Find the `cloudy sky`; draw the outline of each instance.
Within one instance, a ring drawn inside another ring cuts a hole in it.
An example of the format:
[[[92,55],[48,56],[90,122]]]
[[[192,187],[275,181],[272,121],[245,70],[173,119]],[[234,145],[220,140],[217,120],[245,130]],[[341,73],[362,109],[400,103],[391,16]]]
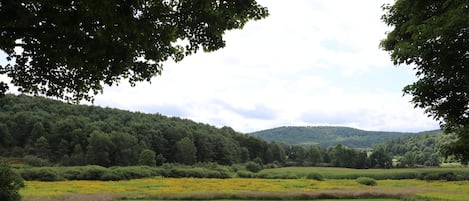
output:
[[[409,132],[437,129],[439,124],[425,115],[422,110],[416,109],[409,103],[410,97],[402,96],[402,88],[416,80],[411,68],[406,66],[393,66],[388,54],[379,48],[379,43],[389,28],[379,20],[382,13],[381,5],[390,1],[380,0],[361,0],[357,1],[337,0],[257,0],[260,4],[269,8],[270,16],[263,20],[248,23],[243,29],[227,32],[225,36],[227,46],[223,49],[210,53],[199,52],[178,63],[169,62],[165,63],[163,75],[152,79],[151,83],[140,83],[134,88],[123,82],[118,86],[104,88],[104,93],[96,96],[94,104],[134,111],[180,117],[217,126],[229,126],[240,132],[249,132],[283,126],[341,125],[370,130],[403,131]]]

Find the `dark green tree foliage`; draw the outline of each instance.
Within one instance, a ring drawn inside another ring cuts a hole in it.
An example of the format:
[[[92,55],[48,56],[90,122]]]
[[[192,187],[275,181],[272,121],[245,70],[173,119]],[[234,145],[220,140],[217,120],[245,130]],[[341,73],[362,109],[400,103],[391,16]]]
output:
[[[7,147],[11,146],[11,145],[13,142],[12,136],[11,135],[6,124],[2,123],[0,123],[0,146]]]
[[[185,137],[179,141],[175,144],[176,149],[176,153],[175,156],[176,162],[187,165],[191,165],[195,163],[196,161],[196,156],[197,150],[192,140],[187,137]]]
[[[377,147],[370,156],[370,167],[375,168],[391,168],[392,166],[392,158],[390,155],[385,152],[384,148],[380,147]]]
[[[269,147],[272,153],[272,157],[273,161],[271,162],[278,162],[283,163],[287,158],[284,148],[279,144],[275,142],[273,142],[269,144]]]
[[[308,150],[308,156],[309,160],[313,166],[317,165],[323,161],[322,154],[320,148],[317,146],[310,146],[310,148]]]
[[[149,149],[144,149],[146,150],[143,150],[139,157],[138,164],[139,165],[144,165],[152,167],[155,167],[156,165],[156,156],[155,152]]]
[[[230,164],[249,161],[256,157],[263,158],[267,148],[271,147],[274,158],[283,158],[282,154],[283,150],[276,146],[269,145],[264,141],[254,137],[238,133],[228,128],[219,129],[211,126],[177,118],[168,118],[158,114],[149,114],[135,113],[107,108],[67,104],[39,97],[6,95],[0,99],[0,135],[5,136],[0,143],[0,154],[7,157],[22,157],[28,155],[48,159],[51,164],[76,165],[96,164],[104,166],[129,165],[137,165],[139,156],[145,148],[155,152],[158,165],[162,165],[163,162],[179,162],[176,155],[178,152],[176,144],[183,139],[189,139],[188,147],[179,146],[179,150],[190,149],[187,153],[196,154],[188,163],[201,162],[214,162],[220,164]]]
[[[34,144],[34,147],[36,151],[36,155],[41,158],[44,159],[49,159],[49,156],[50,148],[49,144],[47,140],[44,136],[42,136],[38,138]]]
[[[7,0],[0,3],[0,50],[6,51],[8,61],[13,59],[14,63],[0,66],[0,73],[12,78],[12,83],[19,87],[20,91],[36,94],[43,94],[69,100],[92,99],[90,92],[95,94],[103,90],[102,84],[111,85],[118,83],[122,78],[126,78],[132,85],[139,81],[149,81],[152,77],[161,73],[163,62],[171,58],[179,62],[184,56],[194,53],[198,50],[214,51],[226,46],[222,36],[227,30],[240,29],[247,21],[262,19],[268,15],[267,9],[259,5],[253,0],[233,0],[229,1],[205,0],[177,1],[179,0],[159,1],[142,0],[138,1],[112,0],[89,1],[85,0],[65,1],[43,1]],[[6,83],[0,82],[0,94],[4,94],[7,89]],[[21,52],[14,52],[17,47],[23,48]]]
[[[14,172],[10,168],[5,162],[1,161],[0,162],[0,200],[5,201],[20,201],[21,197],[18,191],[22,187],[24,187],[24,184],[22,178]]]
[[[402,167],[427,166],[439,166],[440,164],[445,158],[441,152],[441,147],[445,146],[450,143],[456,139],[456,135],[446,134],[441,133],[443,132],[431,132],[426,135],[422,135],[402,138],[400,138],[383,143],[379,146],[385,147],[385,152],[391,155],[395,158],[399,159],[400,165]],[[449,162],[456,162],[453,157],[449,157],[445,159]]]
[[[469,72],[468,68],[469,62],[469,2],[465,0],[398,0],[392,5],[384,5],[385,13],[382,18],[384,22],[394,29],[387,34],[387,38],[382,41],[381,45],[383,49],[390,52],[392,61],[396,64],[412,64],[419,79],[415,82],[405,87],[404,92],[413,96],[412,101],[416,107],[424,108],[427,114],[440,122],[445,131],[449,133],[453,132],[457,134],[458,140],[449,145],[446,150],[447,155],[455,155],[464,162],[469,161]]]
[[[89,142],[89,143],[87,151],[87,155],[88,163],[91,164],[95,165],[99,165],[107,167],[112,165],[110,156],[112,152],[111,152],[113,149],[113,145],[109,135],[100,131],[95,131],[90,135]]]

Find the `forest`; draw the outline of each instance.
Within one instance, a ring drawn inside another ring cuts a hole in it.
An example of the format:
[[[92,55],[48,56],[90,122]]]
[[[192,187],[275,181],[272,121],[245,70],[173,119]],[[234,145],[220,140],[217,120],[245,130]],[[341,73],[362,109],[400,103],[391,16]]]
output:
[[[253,162],[259,166],[268,165],[277,167],[282,166],[326,166],[360,168],[392,168],[392,156],[406,155],[405,153],[395,152],[392,143],[385,146],[378,146],[373,150],[353,149],[340,144],[328,147],[315,145],[293,145],[277,142],[268,142],[258,137],[237,132],[229,127],[219,128],[185,119],[164,116],[159,114],[148,114],[94,106],[68,104],[60,101],[39,97],[9,95],[0,98],[0,152],[2,157],[9,158],[17,158],[32,166],[49,166],[53,165],[68,166],[97,165],[105,167],[143,165],[160,166],[166,163],[188,165],[193,165],[197,163],[214,163],[222,165],[230,165],[240,163]],[[431,155],[433,162],[415,160],[415,164],[431,166],[439,166],[440,156]],[[427,148],[434,153],[436,148]],[[420,153],[427,153],[423,149]],[[426,143],[427,147],[431,144]]]

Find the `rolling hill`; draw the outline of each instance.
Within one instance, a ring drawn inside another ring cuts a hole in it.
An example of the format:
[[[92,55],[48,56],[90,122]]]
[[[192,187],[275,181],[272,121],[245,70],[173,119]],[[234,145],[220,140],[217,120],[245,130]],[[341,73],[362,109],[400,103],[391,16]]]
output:
[[[368,131],[346,127],[318,126],[316,127],[282,127],[249,133],[251,135],[256,136],[268,141],[272,141],[281,142],[294,145],[317,145],[325,147],[333,146],[337,144],[341,144],[353,148],[371,148],[380,143],[390,140],[402,137],[420,135],[442,132],[438,130],[414,133],[408,132],[395,132],[373,131]]]

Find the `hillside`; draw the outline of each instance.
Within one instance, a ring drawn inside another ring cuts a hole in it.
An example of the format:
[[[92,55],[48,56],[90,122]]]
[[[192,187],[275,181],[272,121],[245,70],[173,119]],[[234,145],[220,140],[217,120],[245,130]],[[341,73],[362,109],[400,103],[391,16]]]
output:
[[[7,95],[0,98],[0,157],[10,157],[30,159],[39,163],[44,163],[66,165],[83,165],[92,164],[104,166],[124,166],[137,164],[140,156],[146,149],[147,153],[155,152],[157,163],[168,162],[172,163],[191,164],[199,162],[214,162],[220,164],[229,164],[248,161],[255,158],[265,158],[264,153],[270,148],[278,150],[279,146],[275,144],[270,144],[260,139],[236,132],[228,127],[218,128],[205,124],[197,123],[187,119],[171,118],[158,114],[146,114],[115,109],[92,106],[68,104],[63,102],[40,97]],[[275,154],[270,153],[267,162],[276,158]]]
[[[372,148],[376,145],[383,142],[401,137],[419,135],[440,132],[440,130],[415,133],[394,132],[374,131],[368,131],[345,127],[317,126],[319,127],[282,127],[266,130],[250,133],[250,135],[259,137],[265,140],[270,141],[282,142],[289,144],[314,145],[325,147],[333,146],[337,144],[341,144],[353,148]]]

